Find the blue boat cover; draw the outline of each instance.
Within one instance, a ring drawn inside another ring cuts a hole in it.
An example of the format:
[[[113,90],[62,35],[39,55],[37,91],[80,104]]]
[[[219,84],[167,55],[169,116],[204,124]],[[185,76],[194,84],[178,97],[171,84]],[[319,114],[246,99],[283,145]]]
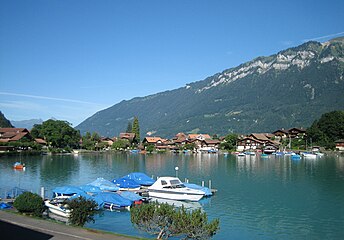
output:
[[[212,193],[210,189],[206,187],[203,187],[199,185],[190,183],[182,183],[187,187],[193,189],[200,190],[204,192],[205,192],[205,196],[212,196]]]
[[[57,187],[52,190],[54,192],[52,193],[59,194],[68,195],[72,195],[80,193],[84,193],[84,192],[81,188],[74,186],[63,186],[61,187]]]
[[[103,202],[102,206],[104,203],[113,204],[119,207],[125,207],[130,206],[132,205],[132,201],[128,200],[129,199],[124,198],[118,194],[113,192],[102,192],[95,195],[94,198],[97,202]]]
[[[139,201],[143,198],[141,196],[133,192],[127,191],[121,191],[123,192],[119,192],[118,194],[123,197],[133,202],[138,201]]]
[[[114,179],[113,182],[117,187],[122,188],[132,189],[141,187],[142,186],[135,181],[131,179],[126,178],[122,177],[124,178]]]
[[[137,183],[143,186],[151,186],[155,181],[151,178],[145,174],[140,172],[132,172],[134,173],[129,173],[129,174],[123,177],[124,178],[130,179],[135,181]]]
[[[103,178],[97,178],[96,180],[88,184],[89,185],[95,186],[100,188],[103,191],[118,191],[119,189],[119,187],[117,186],[112,182]]]
[[[96,202],[98,206],[99,209],[103,204],[104,202],[100,199],[99,198],[97,199],[94,197],[86,193],[79,193],[75,195],[74,195],[68,199],[73,199],[81,197],[85,198],[86,200],[90,200]]]
[[[92,185],[83,185],[78,187],[87,193],[95,193],[102,192],[102,191],[99,187]]]
[[[12,206],[8,204],[4,203],[0,203],[0,209],[5,209],[12,208]]]

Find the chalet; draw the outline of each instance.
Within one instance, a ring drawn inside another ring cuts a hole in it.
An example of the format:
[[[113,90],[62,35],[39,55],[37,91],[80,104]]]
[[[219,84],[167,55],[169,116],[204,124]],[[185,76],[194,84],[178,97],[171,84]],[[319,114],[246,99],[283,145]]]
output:
[[[190,143],[189,142],[187,135],[183,133],[179,133],[173,138],[172,139],[172,140],[176,147],[178,146],[182,146],[188,144],[186,143]]]
[[[272,141],[267,137],[268,136],[264,133],[253,133],[248,136],[249,137],[256,140],[260,141],[264,143]]]
[[[344,151],[344,139],[340,139],[340,140],[335,141],[336,150],[340,151]]]
[[[193,143],[194,143],[197,152],[217,152],[219,148],[220,142],[219,140],[208,139],[198,140],[200,139],[196,139],[190,142]]]
[[[261,140],[259,140],[250,136],[242,139],[239,139],[237,142],[237,151],[242,151],[255,150],[264,148],[265,142]]]
[[[36,137],[35,142],[43,146],[47,146],[47,142],[43,139],[39,138],[37,138]]]
[[[296,127],[289,129],[288,132],[288,137],[293,138],[303,138],[306,134],[306,130],[301,128],[294,128]]]
[[[111,146],[114,142],[115,141],[111,138],[107,137],[101,137],[99,141],[99,142],[104,143],[105,143],[109,146]]]
[[[165,149],[169,148],[168,140],[164,139],[163,139],[160,137],[145,137],[142,142],[143,145],[153,145],[156,147],[154,148],[161,149]]]
[[[33,140],[33,139],[29,131],[25,128],[0,128],[0,142],[15,142],[24,139],[26,139],[30,141]]]
[[[278,129],[280,130],[277,130],[272,133],[275,137],[275,139],[280,141],[284,139],[288,138],[289,135],[288,131],[283,129]]]
[[[121,139],[125,139],[129,141],[131,143],[133,142],[136,136],[135,133],[120,133],[120,134],[119,138]]]
[[[197,139],[198,140],[212,139],[209,134],[189,134],[188,136],[188,140],[192,141]]]

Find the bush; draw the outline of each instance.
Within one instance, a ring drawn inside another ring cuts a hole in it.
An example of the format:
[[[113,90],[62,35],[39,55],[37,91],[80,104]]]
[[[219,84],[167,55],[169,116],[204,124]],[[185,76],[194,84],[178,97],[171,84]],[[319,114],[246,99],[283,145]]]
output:
[[[44,204],[44,200],[37,194],[29,192],[24,192],[16,198],[13,205],[19,212],[23,213],[32,214],[32,215],[41,217],[46,208]]]
[[[219,229],[219,222],[218,218],[208,223],[207,215],[199,209],[189,212],[183,207],[177,209],[173,206],[166,204],[160,204],[156,202],[146,204],[131,208],[131,222],[139,229],[147,232],[151,234],[158,235],[157,239],[166,238],[166,239],[172,236],[179,236],[185,239],[210,239]]]
[[[69,201],[68,204],[71,210],[71,215],[69,221],[70,219],[71,224],[79,226],[84,226],[85,223],[90,221],[95,222],[94,217],[97,211],[98,206],[96,202],[92,200],[87,200],[87,199],[83,197],[78,197],[80,198],[76,198]]]

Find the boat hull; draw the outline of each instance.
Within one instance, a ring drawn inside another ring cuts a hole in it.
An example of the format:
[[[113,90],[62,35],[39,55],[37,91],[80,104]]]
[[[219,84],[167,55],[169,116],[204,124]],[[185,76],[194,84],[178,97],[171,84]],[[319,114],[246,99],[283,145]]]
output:
[[[66,209],[62,206],[58,206],[58,205],[51,204],[49,200],[48,200],[46,201],[45,202],[45,206],[47,206],[50,212],[54,214],[65,218],[69,218],[71,213],[72,212],[68,209]]]
[[[149,189],[149,196],[152,197],[167,199],[185,201],[198,201],[205,195],[201,193],[196,193],[181,191],[180,192],[174,191],[169,191],[159,190]]]

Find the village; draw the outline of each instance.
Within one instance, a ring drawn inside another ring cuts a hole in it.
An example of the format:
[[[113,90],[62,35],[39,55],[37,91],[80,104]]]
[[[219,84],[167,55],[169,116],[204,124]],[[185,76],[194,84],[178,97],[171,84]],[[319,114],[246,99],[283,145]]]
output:
[[[119,150],[139,151],[143,152],[148,151],[168,151],[177,152],[181,151],[186,152],[188,151],[196,153],[217,153],[221,150],[225,150],[222,144],[226,143],[226,137],[212,137],[208,134],[192,134],[178,133],[173,138],[169,139],[162,138],[158,136],[145,136],[141,142],[134,144],[135,137],[135,133],[120,133],[119,137],[100,137],[95,145],[102,146],[96,150],[111,150],[115,143],[119,141],[126,141],[127,145]],[[271,133],[253,133],[246,135],[237,135],[236,140],[236,145],[231,151],[243,152],[248,151],[270,153],[292,149],[291,142],[296,139],[301,140],[305,138],[306,134],[306,130],[302,128],[292,128],[287,130],[281,129],[275,131]],[[8,152],[22,150],[30,150],[31,147],[27,147],[30,142],[40,146],[41,149],[46,149],[50,146],[45,139],[32,137],[29,130],[25,128],[0,128],[0,152]],[[344,151],[344,140],[336,140],[336,150],[340,151]],[[309,142],[309,146],[304,146],[303,150],[317,150],[321,147],[313,146]],[[80,140],[80,149],[74,151],[79,151],[83,146],[82,140]]]

